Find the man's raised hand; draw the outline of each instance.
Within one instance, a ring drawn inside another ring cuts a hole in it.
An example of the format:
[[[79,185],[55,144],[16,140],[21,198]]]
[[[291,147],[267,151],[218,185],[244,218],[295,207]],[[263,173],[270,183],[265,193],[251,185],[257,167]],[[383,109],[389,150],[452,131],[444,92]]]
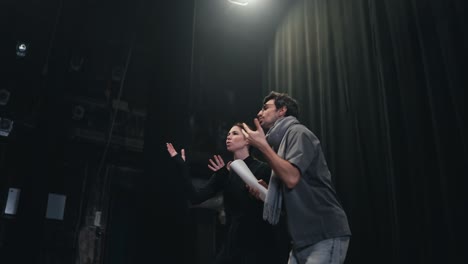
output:
[[[259,120],[256,117],[254,120],[255,127],[256,125],[256,129],[255,131],[250,129],[250,128],[247,124],[243,123],[243,128],[242,132],[246,138],[247,142],[251,145],[257,148],[261,146],[268,146],[263,129],[260,124]]]

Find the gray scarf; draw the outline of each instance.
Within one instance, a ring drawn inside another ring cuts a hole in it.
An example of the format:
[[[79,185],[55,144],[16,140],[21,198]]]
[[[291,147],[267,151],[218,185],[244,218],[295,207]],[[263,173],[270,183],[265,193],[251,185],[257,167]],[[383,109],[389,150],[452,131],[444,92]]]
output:
[[[274,171],[272,171],[271,177],[269,182],[267,194],[265,200],[263,212],[263,219],[274,225],[278,223],[280,217],[282,202],[282,183],[280,179],[276,176]],[[281,119],[277,120],[273,126],[269,130],[266,135],[266,139],[275,152],[283,159],[285,154],[284,152],[283,139],[286,132],[291,126],[295,124],[299,124],[299,122],[294,116],[288,116]]]

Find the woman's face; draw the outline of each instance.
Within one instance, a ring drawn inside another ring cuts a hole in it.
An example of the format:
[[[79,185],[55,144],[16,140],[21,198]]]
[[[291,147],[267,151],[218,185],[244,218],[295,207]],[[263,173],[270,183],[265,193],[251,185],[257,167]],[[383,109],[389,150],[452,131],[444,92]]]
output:
[[[233,152],[234,152],[243,148],[247,148],[248,144],[243,133],[242,134],[241,128],[237,126],[233,126],[228,133],[226,140],[226,146],[228,151]]]

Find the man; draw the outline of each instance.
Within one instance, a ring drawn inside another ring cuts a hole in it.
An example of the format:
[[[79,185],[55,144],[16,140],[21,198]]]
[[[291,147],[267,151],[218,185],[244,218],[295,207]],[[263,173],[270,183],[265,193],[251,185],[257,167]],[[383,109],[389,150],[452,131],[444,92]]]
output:
[[[312,132],[297,120],[299,110],[297,102],[285,93],[271,92],[263,101],[264,105],[254,120],[256,131],[252,130],[244,123],[244,133],[249,143],[260,151],[273,170],[264,207],[263,218],[272,224],[277,224],[283,205],[285,209],[289,233],[292,240],[292,248],[289,259],[289,264],[343,263],[345,258],[351,234],[346,215],[336,196],[332,183],[331,176],[318,139]],[[262,127],[269,130],[266,136]]]

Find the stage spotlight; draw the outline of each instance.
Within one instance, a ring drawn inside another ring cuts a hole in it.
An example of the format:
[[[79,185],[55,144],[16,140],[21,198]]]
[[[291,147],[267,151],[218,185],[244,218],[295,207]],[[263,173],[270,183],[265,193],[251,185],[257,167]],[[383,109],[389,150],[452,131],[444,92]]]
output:
[[[247,0],[228,0],[230,3],[238,5],[245,6],[249,4],[249,1]]]
[[[10,92],[8,90],[4,89],[0,89],[0,106],[4,106],[8,103],[10,96]]]
[[[19,42],[18,40],[16,47],[16,55],[19,57],[25,57],[27,55],[28,45],[28,44],[24,42]]]
[[[13,128],[13,121],[9,119],[4,118],[0,118],[0,136],[8,137]]]

